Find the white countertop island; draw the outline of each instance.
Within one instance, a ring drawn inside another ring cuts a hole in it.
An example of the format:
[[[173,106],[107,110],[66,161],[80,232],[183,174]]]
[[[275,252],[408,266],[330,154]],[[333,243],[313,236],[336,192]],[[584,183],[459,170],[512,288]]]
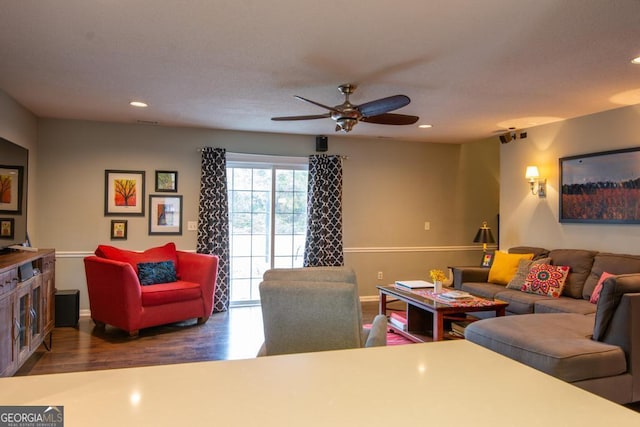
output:
[[[64,406],[64,427],[131,426],[361,426],[420,425],[443,426],[463,425],[472,426],[640,426],[640,414],[589,393],[464,340],[279,356],[243,360],[207,362],[36,376],[0,378],[0,405],[31,405]]]

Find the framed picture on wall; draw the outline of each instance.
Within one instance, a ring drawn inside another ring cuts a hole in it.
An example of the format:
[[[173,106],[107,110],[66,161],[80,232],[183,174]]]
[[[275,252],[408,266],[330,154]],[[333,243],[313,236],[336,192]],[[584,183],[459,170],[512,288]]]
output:
[[[111,240],[127,240],[127,220],[111,220]]]
[[[0,239],[14,239],[14,229],[15,231],[14,222],[14,218],[0,218]]]
[[[155,170],[155,192],[177,192],[178,176],[178,171],[163,171]]]
[[[182,196],[174,195],[175,196],[153,195],[149,195],[149,202],[150,213],[149,218],[149,235],[182,235]]]
[[[560,178],[559,221],[570,223],[640,223],[640,156],[640,147],[609,151],[559,158]]]
[[[494,253],[490,252],[484,252],[483,255],[481,262],[481,267],[491,267],[493,261],[494,255]]]
[[[22,207],[23,177],[24,166],[8,166],[0,165],[0,213],[21,214]]]
[[[145,212],[145,171],[105,170],[105,197],[104,216],[122,216],[126,215],[131,216],[144,216]]]

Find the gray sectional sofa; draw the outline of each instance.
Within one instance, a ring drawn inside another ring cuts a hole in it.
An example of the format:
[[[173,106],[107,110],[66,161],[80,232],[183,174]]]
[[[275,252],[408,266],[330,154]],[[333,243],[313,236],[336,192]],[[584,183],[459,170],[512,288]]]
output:
[[[453,286],[479,296],[503,300],[509,303],[505,317],[483,319],[468,326],[465,331],[465,338],[572,384],[616,402],[625,403],[640,401],[640,256],[571,249],[549,250],[531,247],[510,248],[509,253],[533,253],[535,258],[550,257],[552,265],[569,265],[570,271],[561,297],[555,298],[508,289],[503,285],[488,283],[489,269],[473,267],[455,267]],[[603,271],[616,275],[605,280],[597,305],[588,301]]]

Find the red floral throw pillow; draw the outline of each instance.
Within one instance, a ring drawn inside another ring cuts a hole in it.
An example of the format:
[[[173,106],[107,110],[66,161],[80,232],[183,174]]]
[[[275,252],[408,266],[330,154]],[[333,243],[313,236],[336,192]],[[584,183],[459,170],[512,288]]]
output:
[[[553,297],[560,297],[570,268],[569,266],[557,266],[546,264],[540,264],[536,265],[532,265],[521,289],[521,291]]]

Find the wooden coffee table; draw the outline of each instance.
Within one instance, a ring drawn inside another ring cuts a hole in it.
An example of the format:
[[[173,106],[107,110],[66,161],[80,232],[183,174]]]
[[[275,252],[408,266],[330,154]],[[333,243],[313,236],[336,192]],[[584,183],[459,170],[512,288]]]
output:
[[[389,327],[399,334],[415,342],[438,341],[448,338],[455,338],[450,334],[446,334],[444,330],[445,318],[451,318],[460,320],[464,318],[464,313],[489,311],[495,311],[496,316],[504,316],[506,307],[509,303],[498,300],[491,300],[475,297],[473,301],[457,302],[444,302],[436,297],[432,296],[425,290],[412,291],[399,289],[392,285],[387,286],[377,286],[379,293],[379,313],[387,316],[387,305],[389,297],[406,303],[407,330],[403,330],[389,323]]]

